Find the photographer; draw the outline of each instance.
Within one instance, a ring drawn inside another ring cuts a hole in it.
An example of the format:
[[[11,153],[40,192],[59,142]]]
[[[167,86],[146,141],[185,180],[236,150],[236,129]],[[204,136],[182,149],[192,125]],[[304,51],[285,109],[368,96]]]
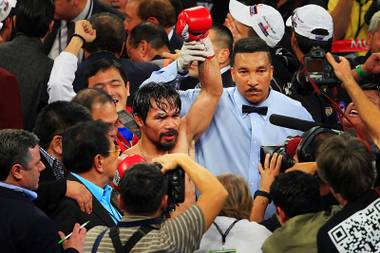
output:
[[[207,170],[192,160],[189,156],[182,154],[168,154],[152,160],[162,165],[161,172],[158,165],[146,163],[136,164],[126,171],[125,175],[120,184],[120,205],[126,211],[122,222],[118,224],[120,246],[128,244],[130,248],[137,252],[192,252],[198,248],[202,235],[206,231],[220,211],[228,194],[220,182]],[[175,219],[161,220],[168,203],[167,180],[164,174],[175,169],[177,165],[181,167],[194,183],[200,192],[197,203]],[[103,226],[99,226],[89,231],[85,243],[85,252],[118,252],[113,247],[110,230]],[[151,229],[144,232],[145,236],[141,237],[131,245],[132,241],[131,237],[135,237],[134,232],[139,231],[144,231],[147,227]]]
[[[329,65],[324,59],[324,52],[330,51],[332,43],[333,29],[333,21],[331,16],[326,10],[319,6],[315,5],[306,5],[295,10],[293,15],[287,20],[286,25],[292,27],[291,43],[294,53],[299,61],[302,65],[300,69],[294,74],[290,87],[288,87],[287,94],[293,98],[300,101],[305,108],[311,113],[315,121],[322,122],[333,126],[337,126],[337,117],[329,103],[322,97],[315,94],[313,87],[307,76],[309,72],[316,72],[325,74]],[[318,84],[319,88],[329,95],[334,94],[334,98],[339,98],[339,94],[335,94],[333,86],[337,85],[338,79],[335,83],[328,80],[331,83],[325,83],[325,76]],[[311,64],[305,64],[309,60]]]

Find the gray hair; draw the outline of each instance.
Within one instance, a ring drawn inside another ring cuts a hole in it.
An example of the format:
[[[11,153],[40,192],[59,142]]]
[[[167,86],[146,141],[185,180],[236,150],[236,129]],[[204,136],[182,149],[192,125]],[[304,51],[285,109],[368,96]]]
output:
[[[370,21],[370,23],[368,28],[368,32],[373,33],[374,33],[378,30],[379,26],[380,18],[380,11],[377,11],[372,17]]]

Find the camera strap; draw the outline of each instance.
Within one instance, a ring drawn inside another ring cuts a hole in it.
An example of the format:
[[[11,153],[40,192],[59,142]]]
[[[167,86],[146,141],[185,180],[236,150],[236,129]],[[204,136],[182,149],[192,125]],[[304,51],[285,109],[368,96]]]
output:
[[[364,143],[369,151],[371,150],[371,146],[367,140],[364,136],[360,129],[357,128],[352,122],[344,113],[341,108],[340,108],[338,103],[324,92],[320,90],[314,79],[307,74],[308,72],[305,65],[304,65],[301,71],[302,74],[307,75],[309,80],[312,85],[314,92],[319,96],[325,99],[331,106],[338,115],[342,125],[342,119],[345,118],[349,123],[352,127],[354,127],[357,137],[361,139]]]
[[[110,229],[109,235],[111,239],[116,253],[129,253],[136,244],[147,234],[151,231],[158,228],[151,225],[157,225],[162,223],[162,217],[156,218],[136,221],[126,222],[119,222],[117,226]],[[124,246],[122,245],[119,234],[120,232],[119,227],[136,227],[139,226],[138,230],[131,236]]]

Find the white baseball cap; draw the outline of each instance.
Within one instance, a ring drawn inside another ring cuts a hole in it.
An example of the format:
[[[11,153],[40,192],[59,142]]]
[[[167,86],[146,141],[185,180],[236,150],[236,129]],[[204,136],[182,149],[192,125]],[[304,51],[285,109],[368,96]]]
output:
[[[16,6],[17,0],[0,0],[0,29],[1,29],[3,25],[2,21],[4,21],[9,15],[13,7],[14,8]]]
[[[286,22],[286,26],[292,27],[295,32],[300,35],[312,40],[323,41],[327,41],[332,38],[333,34],[333,21],[332,17],[327,10],[318,5],[310,4],[295,9],[292,15],[288,18]]]
[[[285,31],[285,27],[283,19],[281,15],[277,10],[272,7],[268,5],[263,4],[259,4],[250,6],[245,5],[241,3],[236,0],[230,0],[229,5],[229,11],[233,18],[243,24],[248,26],[252,28],[261,39],[265,41],[267,45],[271,47],[275,47],[283,37]]]

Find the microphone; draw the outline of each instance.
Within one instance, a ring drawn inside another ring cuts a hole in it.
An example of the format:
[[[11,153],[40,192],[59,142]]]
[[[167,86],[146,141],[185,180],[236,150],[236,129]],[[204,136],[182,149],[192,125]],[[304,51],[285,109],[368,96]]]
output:
[[[316,126],[325,127],[326,127],[324,124],[316,122],[304,120],[299,119],[282,115],[276,114],[272,114],[269,118],[270,123],[274,124],[274,125],[291,129],[298,130],[304,132]]]

